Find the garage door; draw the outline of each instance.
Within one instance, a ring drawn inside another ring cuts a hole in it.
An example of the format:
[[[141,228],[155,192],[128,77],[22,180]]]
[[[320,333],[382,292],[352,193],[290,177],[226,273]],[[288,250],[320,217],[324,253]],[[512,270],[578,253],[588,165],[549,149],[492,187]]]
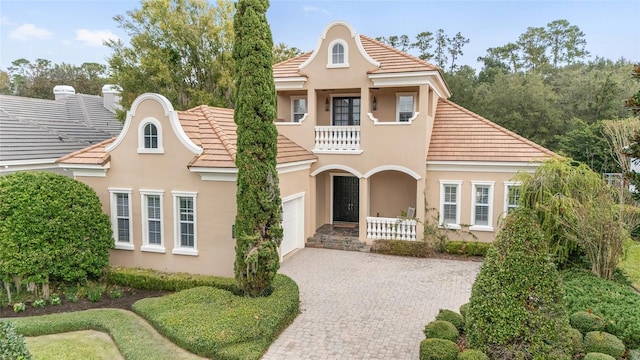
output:
[[[304,248],[304,194],[302,194],[292,198],[291,197],[283,199],[283,240],[281,244],[281,257],[298,248]]]

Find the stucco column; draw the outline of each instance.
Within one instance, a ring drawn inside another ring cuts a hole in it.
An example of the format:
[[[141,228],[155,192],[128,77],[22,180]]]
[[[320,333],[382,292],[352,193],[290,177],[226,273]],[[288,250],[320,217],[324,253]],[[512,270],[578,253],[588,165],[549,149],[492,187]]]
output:
[[[313,236],[317,228],[316,220],[317,218],[316,212],[318,211],[317,206],[317,195],[316,180],[316,176],[310,176],[309,183],[310,184],[309,191],[307,195],[308,203],[307,207],[305,210],[305,215],[306,219],[305,224],[308,224],[305,228],[305,244],[307,238]]]
[[[426,189],[426,178],[423,178],[416,180],[416,218],[418,221],[416,227],[416,238],[419,242],[424,240],[424,222],[429,220],[425,218],[426,209],[425,208],[427,205],[425,201]]]
[[[367,224],[366,221],[367,216],[369,216],[369,206],[370,202],[369,195],[369,178],[360,178],[359,181],[359,238],[360,242],[368,242],[366,235]]]

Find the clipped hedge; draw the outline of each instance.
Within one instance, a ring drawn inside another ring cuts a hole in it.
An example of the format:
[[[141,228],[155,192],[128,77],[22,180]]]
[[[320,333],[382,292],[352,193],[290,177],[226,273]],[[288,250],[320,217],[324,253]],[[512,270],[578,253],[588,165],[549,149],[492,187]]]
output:
[[[491,243],[479,242],[453,241],[448,241],[445,245],[445,250],[448,254],[457,255],[476,256],[480,256],[484,257],[491,246]]]
[[[640,349],[636,349],[632,350],[629,350],[628,356],[628,360],[640,360]]]
[[[480,351],[475,349],[465,349],[464,351],[458,354],[457,360],[489,360],[489,358],[487,355]]]
[[[593,312],[607,321],[606,331],[616,336],[625,343],[628,348],[633,349],[640,348],[640,299],[640,295],[628,286],[596,277],[589,270],[574,269],[561,272],[565,293],[564,302],[569,314],[589,309]]]
[[[451,323],[447,321],[441,320],[436,320],[431,322],[426,325],[423,331],[427,339],[428,338],[435,338],[444,339],[456,342],[459,336],[459,332],[457,328]]]
[[[607,354],[594,352],[592,352],[586,354],[583,360],[615,360],[615,358]]]
[[[440,309],[438,314],[436,316],[436,320],[441,320],[446,321],[452,324],[460,331],[462,331],[464,327],[464,320],[461,314],[455,312],[451,310],[445,309]]]
[[[449,340],[442,339],[436,338],[429,338],[424,340],[420,344],[420,360],[456,360],[458,355],[458,349],[457,345],[453,342]]]
[[[579,354],[584,352],[583,336],[581,332],[578,330],[574,328],[572,328],[569,333],[572,345],[574,355],[575,354]]]
[[[459,309],[459,311],[461,315],[465,321],[466,322],[467,315],[470,307],[470,303],[466,303],[462,305],[461,305]]]
[[[113,267],[107,277],[108,282],[112,284],[127,287],[160,291],[179,291],[201,286],[210,286],[220,289],[229,291],[236,294],[240,293],[236,286],[235,278],[222,277],[184,273],[168,273],[149,269]]]
[[[283,275],[277,275],[273,285],[273,291],[269,296],[253,298],[235,295],[228,291],[209,287],[197,287],[159,298],[149,298],[138,301],[133,306],[133,310],[148,321],[160,333],[179,346],[199,355],[220,360],[235,359],[259,359],[282,330],[291,323],[298,314],[299,304],[298,287],[294,281]]]
[[[620,360],[625,352],[625,346],[623,342],[614,335],[604,332],[598,331],[594,331],[586,334],[584,338],[584,348],[585,352],[589,353],[593,352],[598,353],[602,353],[610,355]]]
[[[14,325],[10,322],[0,321],[0,359],[7,360],[31,360],[32,357],[27,348],[23,337],[17,333]]]
[[[579,311],[570,315],[569,319],[572,327],[576,329],[585,334],[592,331],[604,331],[607,324],[605,320],[598,316],[592,313],[585,311]]]
[[[428,257],[431,253],[428,243],[423,241],[390,240],[376,240],[372,243],[371,252],[389,255],[393,255],[415,257]]]

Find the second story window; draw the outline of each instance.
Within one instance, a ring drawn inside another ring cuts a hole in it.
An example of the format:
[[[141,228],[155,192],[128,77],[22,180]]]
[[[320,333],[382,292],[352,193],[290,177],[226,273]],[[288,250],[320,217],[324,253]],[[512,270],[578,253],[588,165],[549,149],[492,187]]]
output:
[[[397,110],[396,118],[398,122],[408,122],[414,117],[415,109],[415,94],[397,94],[397,102],[396,106]]]
[[[336,39],[329,44],[328,51],[328,60],[327,67],[332,68],[348,67],[348,45],[344,40],[340,39]]]
[[[296,122],[300,122],[303,119],[307,112],[306,98],[292,98],[292,121],[298,123]]]
[[[140,121],[138,132],[138,146],[137,153],[156,154],[160,154],[164,153],[163,146],[163,136],[161,122],[154,118],[150,117]]]
[[[158,147],[158,131],[155,125],[150,123],[147,123],[144,127],[144,148],[149,149],[157,149]]]
[[[333,46],[332,53],[332,64],[342,64],[345,62],[344,59],[345,54],[344,51],[344,46],[341,44],[336,44]]]

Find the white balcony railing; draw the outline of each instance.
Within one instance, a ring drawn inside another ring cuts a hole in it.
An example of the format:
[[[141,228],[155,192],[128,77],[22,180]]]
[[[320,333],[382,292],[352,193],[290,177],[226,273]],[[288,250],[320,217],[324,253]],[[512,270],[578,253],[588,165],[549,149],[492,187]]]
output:
[[[413,219],[390,218],[378,217],[367,217],[367,238],[375,239],[394,240],[401,240],[416,241],[416,227],[417,221]]]
[[[343,152],[358,153],[362,152],[360,148],[360,126],[315,126],[315,144],[314,151],[323,152]]]

